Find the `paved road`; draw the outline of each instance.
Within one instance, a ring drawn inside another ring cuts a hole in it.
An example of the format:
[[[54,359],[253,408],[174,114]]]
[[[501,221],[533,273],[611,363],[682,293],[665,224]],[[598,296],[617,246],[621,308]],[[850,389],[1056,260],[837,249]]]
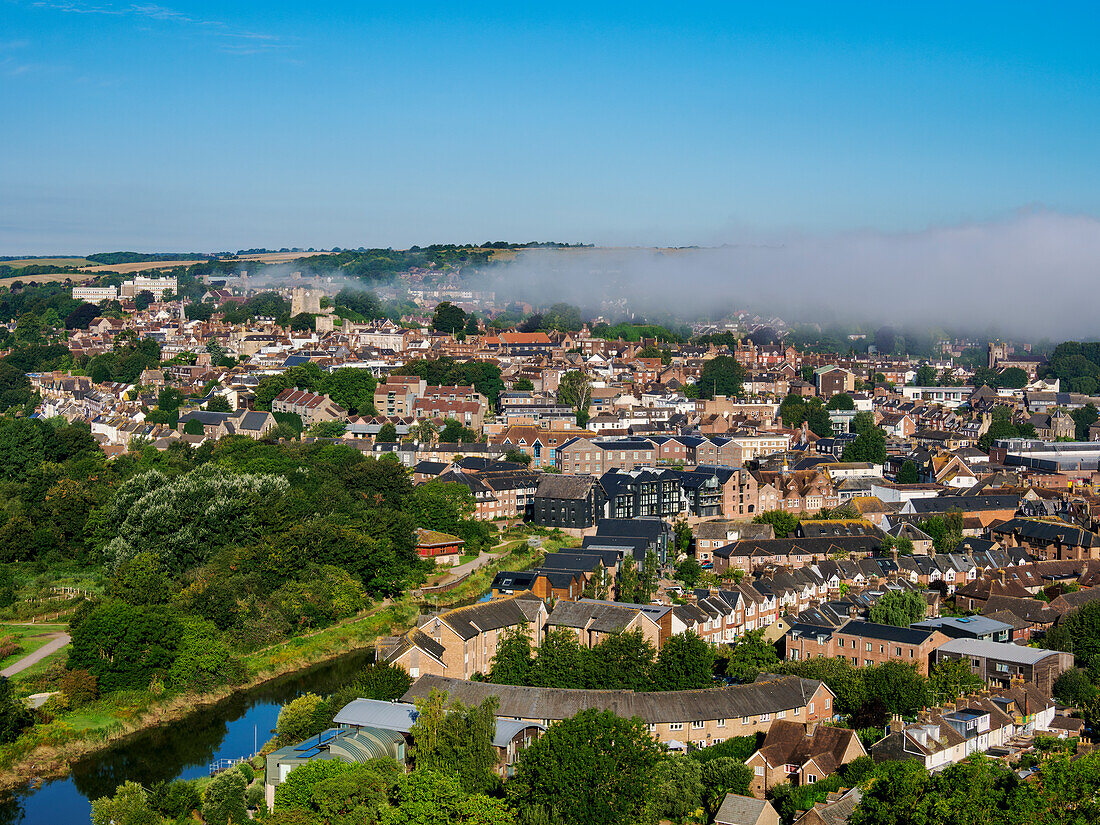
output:
[[[52,639],[37,650],[14,663],[0,672],[0,677],[9,677],[28,668],[56,652],[70,643],[70,636],[64,633],[54,634]]]

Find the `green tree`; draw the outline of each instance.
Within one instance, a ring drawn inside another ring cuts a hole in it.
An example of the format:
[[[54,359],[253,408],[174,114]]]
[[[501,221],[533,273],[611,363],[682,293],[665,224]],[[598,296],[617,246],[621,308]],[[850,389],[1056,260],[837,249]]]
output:
[[[203,793],[203,801],[201,810],[203,821],[208,825],[245,825],[249,820],[244,795],[248,783],[239,767],[221,772],[216,775]]]
[[[808,400],[806,407],[806,421],[810,430],[820,437],[830,437],[833,433],[832,423],[828,413],[818,398],[812,398]]]
[[[142,290],[134,297],[134,304],[137,311],[145,311],[155,300],[153,293],[147,290]]]
[[[689,588],[693,588],[699,580],[702,574],[702,569],[698,561],[692,557],[688,557],[679,563],[676,568],[676,578],[681,581]]]
[[[181,623],[183,630],[169,674],[169,683],[175,687],[207,692],[219,687],[239,683],[244,675],[244,668],[241,662],[234,657],[215,626],[211,622],[195,617],[187,617]]]
[[[907,459],[897,473],[896,480],[897,484],[915,484],[919,482],[919,473],[916,464],[912,461]]]
[[[524,453],[517,449],[514,448],[509,450],[505,453],[504,460],[509,462],[527,465],[532,460],[530,455]]]
[[[979,690],[984,686],[981,678],[974,673],[966,659],[946,659],[934,665],[929,674],[927,686],[929,697],[934,705],[941,705],[946,702],[953,701],[956,697]]]
[[[807,408],[802,396],[792,393],[784,397],[780,405],[779,412],[783,425],[788,428],[798,428],[806,420],[807,414]]]
[[[438,332],[453,334],[462,332],[466,324],[466,314],[461,308],[445,301],[437,304],[431,323],[432,329]]]
[[[902,591],[892,590],[884,594],[870,609],[870,620],[875,623],[900,627],[908,627],[914,622],[924,618],[927,611],[927,604],[918,594],[912,591]]]
[[[203,423],[197,419],[189,419],[184,424],[183,433],[190,435],[203,435],[205,431]]]
[[[157,606],[144,607],[109,601],[92,608],[71,631],[72,642],[67,664],[68,669],[85,669],[96,675],[101,691],[108,692],[124,688],[139,689],[147,687],[154,674],[163,674],[169,669],[175,657],[180,635],[180,624],[174,613],[165,608]]]
[[[128,781],[117,787],[113,797],[103,796],[91,802],[91,825],[157,825],[162,819],[150,808],[147,792],[139,783]]]
[[[1073,653],[1077,666],[1086,668],[1094,682],[1100,677],[1100,602],[1085,603],[1080,609],[1069,613],[1055,626],[1048,631],[1044,640],[1044,647]]]
[[[654,669],[654,682],[658,690],[686,690],[712,686],[715,655],[714,648],[691,630],[670,637],[661,648],[658,654]]]
[[[725,675],[744,683],[754,681],[759,673],[773,671],[780,662],[775,647],[764,638],[764,628],[746,632],[734,645],[728,648],[719,663],[720,671],[724,661]]]
[[[506,630],[497,645],[496,651],[491,662],[489,681],[497,684],[514,685],[528,685],[533,661],[530,634],[525,623]]]
[[[589,709],[554,725],[521,754],[514,779],[506,786],[511,799],[521,808],[539,807],[554,812],[554,818],[565,825],[633,825],[647,820],[654,793],[652,778],[661,756],[661,749],[640,719],[623,720],[609,712]]]
[[[458,421],[454,419],[448,418],[444,420],[444,426],[439,435],[440,442],[445,443],[474,443],[478,441],[477,433],[464,426]]]
[[[846,393],[838,393],[830,397],[825,407],[830,410],[842,410],[849,411],[855,409],[855,404],[851,396]]]
[[[575,413],[578,426],[582,427],[587,423],[591,398],[591,385],[587,376],[584,372],[573,370],[565,373],[560,377],[557,392],[557,400],[559,404],[570,407]]]
[[[142,552],[126,560],[117,567],[108,585],[108,592],[111,597],[135,606],[159,605],[167,603],[171,595],[171,588],[162,563],[157,555],[151,552]]]
[[[851,825],[932,825],[940,820],[928,818],[926,806],[928,796],[929,775],[922,765],[915,761],[887,761],[876,769],[875,778],[863,795],[862,799],[850,818]]]
[[[597,689],[614,689],[644,691],[652,689],[655,652],[653,645],[643,638],[639,630],[609,634],[589,650],[587,655],[588,677],[588,686]]]
[[[546,631],[530,670],[530,684],[537,687],[584,688],[585,677],[581,650],[575,633],[565,628]]]
[[[307,434],[320,438],[339,438],[345,434],[347,427],[347,423],[343,421],[322,421],[314,424],[310,427]]]
[[[782,510],[769,510],[757,514],[753,519],[754,523],[772,525],[776,538],[785,538],[794,533],[798,526],[799,522],[798,518],[792,514]]]
[[[703,761],[701,765],[701,775],[704,797],[711,815],[715,813],[722,802],[726,793],[741,795],[751,795],[751,785],[753,778],[753,771],[742,762],[727,756],[721,756],[715,759]]]
[[[681,820],[694,814],[696,810],[702,807],[704,791],[702,779],[702,763],[685,755],[669,755],[659,761],[652,781],[654,785],[654,802],[653,811],[660,819]]]
[[[483,793],[491,790],[499,783],[496,774],[497,752],[493,744],[496,728],[496,711],[499,703],[496,697],[491,697],[475,707],[468,707],[457,701],[447,704],[446,694],[433,690],[428,697],[419,697],[414,700],[417,710],[417,718],[410,731],[413,741],[413,756],[417,770],[448,772],[457,771],[463,791],[467,793]]]
[[[231,412],[230,406],[228,400],[223,396],[213,396],[208,403],[207,401],[206,410],[212,412]]]
[[[882,664],[865,670],[864,679],[867,695],[882,702],[888,712],[912,717],[923,707],[927,705],[927,690],[925,681],[917,671],[915,663],[911,664],[897,660],[888,660]]]
[[[915,377],[913,382],[914,386],[936,386],[938,382],[937,379],[938,376],[935,368],[928,364],[923,364],[917,369]]]
[[[305,693],[282,706],[278,715],[276,726],[276,735],[278,743],[282,746],[299,743],[322,732],[328,724],[328,705],[322,697],[313,693]]]
[[[1089,428],[1096,423],[1100,415],[1096,407],[1093,404],[1089,403],[1082,408],[1075,410],[1070,413],[1075,425],[1075,438],[1079,441],[1087,441],[1089,438]]]
[[[396,426],[391,422],[386,422],[381,427],[375,441],[379,443],[397,443],[398,437]]]
[[[521,377],[513,383],[512,389],[516,391],[534,391],[534,384],[529,378]]]
[[[0,682],[0,743],[9,743],[14,741],[19,735],[33,724],[33,716],[23,701],[15,696],[10,680],[4,677]]]
[[[718,356],[705,362],[697,384],[700,398],[711,399],[717,396],[737,397],[741,394],[744,377],[744,368],[731,356]]]
[[[842,456],[843,461],[860,461],[884,464],[887,457],[885,435],[884,431],[877,427],[872,427],[859,434],[855,440],[845,446]]]
[[[1026,371],[1017,367],[1009,367],[1002,371],[998,376],[997,381],[997,386],[1005,388],[1020,389],[1025,387],[1029,383],[1029,378]]]

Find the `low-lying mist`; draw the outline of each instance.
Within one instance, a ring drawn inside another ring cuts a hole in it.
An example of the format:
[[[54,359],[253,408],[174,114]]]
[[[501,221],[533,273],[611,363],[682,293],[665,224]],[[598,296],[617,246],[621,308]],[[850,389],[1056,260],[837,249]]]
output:
[[[1100,294],[1100,220],[1045,211],[1026,211],[1000,221],[934,228],[909,234],[865,231],[829,236],[792,235],[767,244],[667,250],[639,249],[531,250],[486,272],[484,287],[497,290],[497,297],[546,304],[564,301],[594,312],[622,307],[640,315],[673,315],[685,318],[718,318],[736,309],[779,316],[789,322],[846,322],[932,326],[956,330],[989,331],[1024,337],[1095,337],[1100,330],[1095,300]]]

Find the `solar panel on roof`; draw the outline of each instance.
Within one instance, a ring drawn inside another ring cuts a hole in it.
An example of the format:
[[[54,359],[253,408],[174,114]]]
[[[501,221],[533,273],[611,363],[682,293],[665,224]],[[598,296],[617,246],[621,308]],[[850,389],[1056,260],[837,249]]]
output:
[[[318,747],[311,747],[309,750],[298,753],[299,758],[307,759],[319,755],[322,749]],[[296,752],[300,751],[300,748],[295,748]]]
[[[339,732],[340,728],[330,728],[318,735],[316,739],[312,737],[308,740],[295,748],[295,751],[303,751],[318,747],[326,743],[330,740]]]

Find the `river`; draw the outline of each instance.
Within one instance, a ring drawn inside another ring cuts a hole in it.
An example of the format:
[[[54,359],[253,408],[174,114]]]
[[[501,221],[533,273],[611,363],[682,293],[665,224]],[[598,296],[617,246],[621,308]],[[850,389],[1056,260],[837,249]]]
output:
[[[291,674],[243,692],[185,718],[140,733],[72,765],[70,776],[17,792],[0,800],[0,825],[70,825],[90,823],[91,799],[113,794],[116,787],[126,781],[136,781],[147,787],[161,780],[192,779],[207,775],[211,761],[249,756],[272,736],[280,706],[303,692],[328,693],[347,682],[356,670],[370,661],[373,651],[360,651],[295,674]]]

